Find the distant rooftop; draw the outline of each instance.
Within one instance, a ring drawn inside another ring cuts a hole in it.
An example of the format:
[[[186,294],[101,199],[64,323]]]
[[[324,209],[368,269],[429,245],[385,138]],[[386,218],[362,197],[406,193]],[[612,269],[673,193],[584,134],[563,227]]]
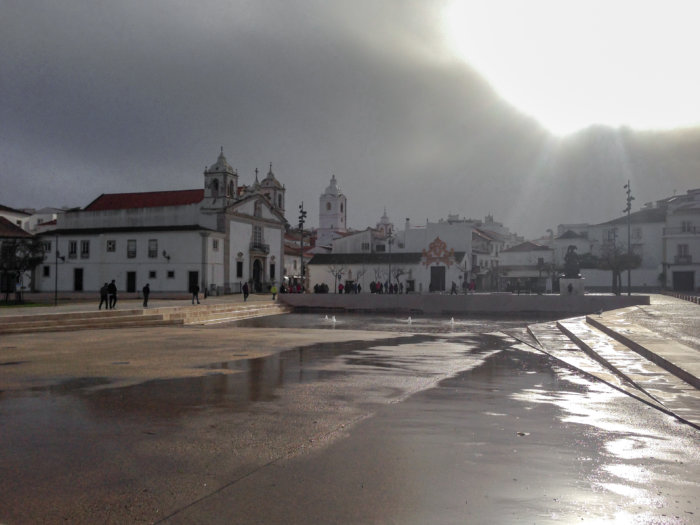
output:
[[[185,205],[196,204],[202,201],[204,197],[204,189],[195,189],[193,190],[163,191],[155,192],[133,193],[102,194],[86,207],[84,211],[98,211],[157,207],[174,206],[181,206]]]

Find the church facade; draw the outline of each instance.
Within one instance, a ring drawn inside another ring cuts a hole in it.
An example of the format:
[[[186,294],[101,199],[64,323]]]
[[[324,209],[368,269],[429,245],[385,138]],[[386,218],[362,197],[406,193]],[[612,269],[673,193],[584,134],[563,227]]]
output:
[[[249,282],[253,290],[263,291],[283,276],[283,240],[285,229],[285,187],[276,179],[271,166],[265,178],[259,182],[256,169],[255,182],[249,186],[239,185],[238,174],[227,161],[222,149],[215,163],[203,171],[203,189],[136,193],[102,194],[83,209],[67,212],[57,218],[56,229],[40,234],[46,248],[46,261],[37,268],[34,283],[37,291],[97,291],[104,283],[114,281],[120,291],[137,292],[147,283],[154,292],[187,292],[195,285],[211,294],[237,293],[244,282]]]

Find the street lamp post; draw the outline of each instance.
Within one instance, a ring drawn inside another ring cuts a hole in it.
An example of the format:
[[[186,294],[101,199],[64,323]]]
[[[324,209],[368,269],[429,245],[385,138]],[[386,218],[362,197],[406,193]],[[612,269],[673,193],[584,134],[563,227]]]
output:
[[[303,202],[299,206],[299,225],[301,244],[300,255],[302,288],[304,288],[305,284],[304,252],[304,226],[305,220],[307,213],[304,209]]]
[[[627,275],[627,280],[628,296],[632,295],[631,294],[631,214],[631,203],[634,198],[631,194],[631,187],[629,179],[623,188],[626,189],[626,201],[627,205],[624,211],[627,213],[628,244],[627,249],[627,262],[628,266]]]
[[[391,266],[391,253],[392,253],[391,249],[393,242],[393,235],[389,232],[387,239],[387,240],[389,247],[389,257],[388,262],[389,276],[388,280],[390,287],[392,283]]]
[[[54,289],[55,287],[54,296],[54,305],[57,306],[58,302],[57,290],[58,280],[58,263],[59,257],[63,262],[66,258],[59,256],[58,243],[58,235],[56,232],[55,237],[55,244],[54,248],[55,254],[55,267],[54,276],[55,284]]]

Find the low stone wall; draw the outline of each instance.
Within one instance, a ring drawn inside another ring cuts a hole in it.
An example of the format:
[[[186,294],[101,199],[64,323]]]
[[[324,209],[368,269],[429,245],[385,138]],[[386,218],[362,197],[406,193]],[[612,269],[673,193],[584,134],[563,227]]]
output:
[[[419,313],[427,315],[461,315],[472,314],[495,315],[582,315],[632,306],[650,304],[650,296],[640,295],[625,296],[603,295],[584,295],[574,296],[546,295],[518,295],[505,293],[462,295],[420,294],[378,295],[362,293],[364,294],[280,294],[279,301],[298,310],[334,310],[364,312],[388,312]]]
[[[663,294],[695,303],[700,305],[700,295],[690,294],[691,293],[668,292],[662,292]]]

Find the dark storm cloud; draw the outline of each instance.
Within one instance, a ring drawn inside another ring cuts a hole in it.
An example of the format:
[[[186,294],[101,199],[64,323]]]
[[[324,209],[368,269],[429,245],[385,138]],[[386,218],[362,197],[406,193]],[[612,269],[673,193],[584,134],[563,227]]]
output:
[[[295,223],[296,206],[302,199],[314,218],[320,193],[335,173],[349,200],[349,223],[358,229],[375,223],[385,207],[397,225],[407,216],[418,222],[455,213],[476,218],[490,212],[517,231],[532,234],[562,222],[605,220],[617,216],[625,203],[620,182],[631,178],[640,203],[697,185],[697,133],[638,134],[597,128],[558,141],[502,100],[472,70],[444,54],[439,23],[440,2],[71,2],[41,3],[3,2],[0,23],[0,140],[0,203],[11,206],[85,205],[100,193],[200,187],[203,167],[214,162],[221,145],[245,184],[252,182],[256,166],[266,173],[268,161],[288,190],[288,221]]]

